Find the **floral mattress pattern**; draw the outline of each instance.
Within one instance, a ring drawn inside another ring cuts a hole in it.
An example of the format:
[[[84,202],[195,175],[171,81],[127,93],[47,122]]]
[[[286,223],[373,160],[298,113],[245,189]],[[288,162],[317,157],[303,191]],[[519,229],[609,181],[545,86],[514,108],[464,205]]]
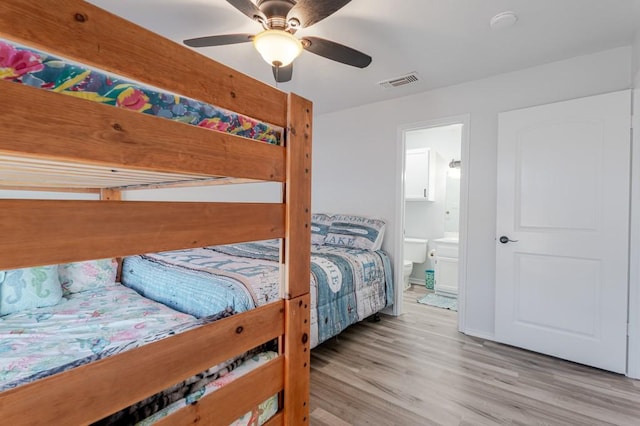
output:
[[[20,385],[108,355],[137,347],[179,330],[190,327],[196,322],[194,317],[174,311],[161,304],[142,297],[134,291],[119,284],[72,294],[54,306],[30,309],[0,317],[0,391]]]
[[[199,320],[141,296],[134,291],[117,283],[66,295],[58,305],[25,310],[0,317],[0,392],[118,353],[135,348],[234,314],[229,310]],[[261,347],[247,353],[223,362],[169,389],[101,421],[96,424],[152,424],[171,413],[200,399],[277,356],[275,352],[268,351],[260,353]],[[251,426],[262,424],[278,410],[278,398],[273,396],[232,424]]]
[[[280,129],[241,115],[224,110],[199,101],[150,88],[123,78],[102,72],[0,39],[0,79],[7,80],[80,98],[165,118],[273,144],[279,144],[281,136]]]

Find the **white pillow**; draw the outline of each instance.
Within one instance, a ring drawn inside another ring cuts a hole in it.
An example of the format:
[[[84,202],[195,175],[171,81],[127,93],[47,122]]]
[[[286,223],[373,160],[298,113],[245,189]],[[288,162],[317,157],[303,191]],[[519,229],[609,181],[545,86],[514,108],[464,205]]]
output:
[[[114,258],[105,259],[77,262],[66,264],[62,264],[58,266],[58,273],[60,282],[65,295],[115,284],[118,264]]]

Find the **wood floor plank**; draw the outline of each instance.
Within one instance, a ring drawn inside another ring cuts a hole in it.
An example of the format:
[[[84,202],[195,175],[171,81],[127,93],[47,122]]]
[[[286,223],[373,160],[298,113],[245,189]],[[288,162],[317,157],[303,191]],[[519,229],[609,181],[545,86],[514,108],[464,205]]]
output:
[[[405,292],[406,313],[400,317],[383,316],[381,322],[362,322],[350,327],[338,337],[324,343],[312,351],[311,378],[311,424],[315,426],[408,425],[640,425],[640,382],[619,375],[458,333],[456,313],[415,303],[416,299],[425,293],[424,287],[415,287]]]

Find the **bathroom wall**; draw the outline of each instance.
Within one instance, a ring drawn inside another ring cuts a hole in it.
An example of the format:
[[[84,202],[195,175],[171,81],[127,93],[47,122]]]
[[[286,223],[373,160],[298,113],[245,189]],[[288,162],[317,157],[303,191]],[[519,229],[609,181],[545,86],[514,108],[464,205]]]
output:
[[[461,125],[451,125],[447,126],[428,128],[407,132],[405,138],[405,149],[430,148],[431,166],[436,170],[431,174],[435,181],[434,201],[405,201],[405,235],[408,237],[425,238],[429,240],[429,251],[434,248],[433,240],[445,236],[445,232],[458,232],[458,224],[455,219],[451,219],[451,212],[459,203],[459,186],[450,191],[457,195],[457,203],[451,203],[451,194],[447,195],[447,184],[449,172],[449,162],[454,159],[459,161],[461,157]],[[434,269],[433,259],[428,257],[426,262],[414,265],[411,281],[415,283],[424,283],[424,270],[429,269]]]

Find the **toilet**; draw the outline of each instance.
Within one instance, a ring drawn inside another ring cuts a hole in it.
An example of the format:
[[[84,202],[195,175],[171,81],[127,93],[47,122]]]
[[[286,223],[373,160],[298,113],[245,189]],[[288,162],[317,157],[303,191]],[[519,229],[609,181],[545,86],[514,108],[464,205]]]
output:
[[[403,275],[404,289],[408,289],[410,284],[409,283],[410,276],[412,272],[413,268],[413,262],[409,260],[403,260]]]
[[[414,263],[421,263],[425,262],[427,253],[427,246],[428,240],[417,238],[405,238],[404,243],[403,277],[404,290],[405,289],[409,288],[409,281],[412,271]]]

